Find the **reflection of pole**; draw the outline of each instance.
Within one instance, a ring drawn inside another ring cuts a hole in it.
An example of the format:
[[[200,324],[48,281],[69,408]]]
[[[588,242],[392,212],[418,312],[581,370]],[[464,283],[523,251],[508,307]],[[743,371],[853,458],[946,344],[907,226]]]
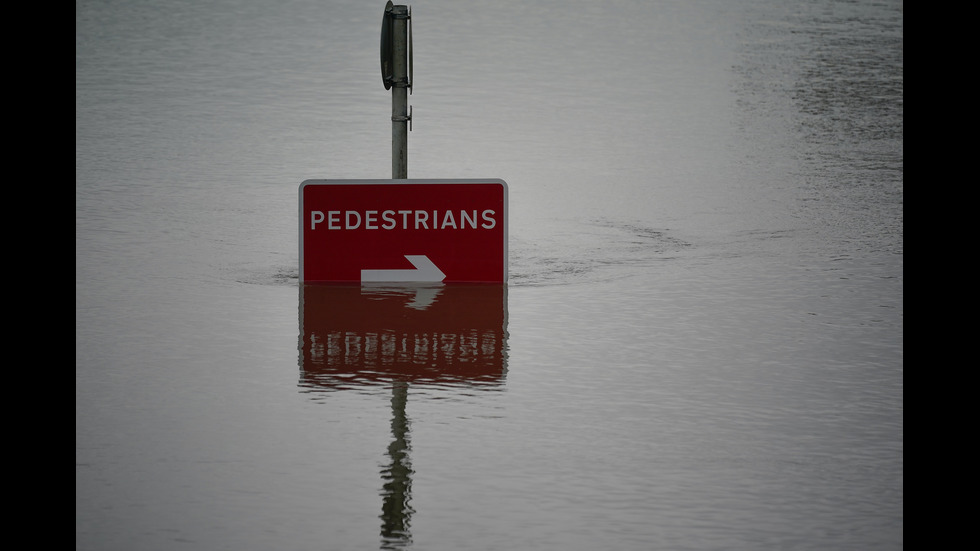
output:
[[[411,84],[408,63],[409,50],[408,33],[408,23],[410,16],[408,7],[403,5],[394,5],[391,12],[393,17],[392,28],[393,32],[392,57],[392,179],[406,179],[408,172],[408,122],[410,118],[408,107],[408,88]]]
[[[409,424],[406,413],[408,382],[396,380],[393,384],[391,428],[393,439],[388,448],[390,465],[381,472],[384,483],[383,487],[382,524],[381,531],[382,549],[393,549],[411,545],[410,521],[413,510],[409,504],[411,496],[411,477],[413,473],[409,456],[410,447]]]

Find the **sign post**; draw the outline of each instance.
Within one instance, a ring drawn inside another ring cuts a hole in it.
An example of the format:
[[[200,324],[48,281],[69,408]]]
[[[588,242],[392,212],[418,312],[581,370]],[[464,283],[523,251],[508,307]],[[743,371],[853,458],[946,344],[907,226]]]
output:
[[[301,283],[333,282],[362,283],[507,283],[508,200],[506,182],[498,179],[474,180],[406,180],[306,180],[299,188],[299,249]]]
[[[382,78],[385,88],[392,90],[392,179],[408,179],[408,134],[411,115],[407,97],[412,85],[411,11],[409,6],[395,5],[389,0],[384,11],[381,34],[381,66]]]

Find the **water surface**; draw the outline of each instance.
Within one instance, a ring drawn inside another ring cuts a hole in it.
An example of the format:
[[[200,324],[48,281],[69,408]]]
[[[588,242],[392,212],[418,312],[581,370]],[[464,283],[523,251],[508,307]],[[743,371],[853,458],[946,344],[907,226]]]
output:
[[[785,2],[776,0],[463,2],[429,1],[412,4],[416,79],[408,172],[414,178],[503,178],[510,187],[510,284],[473,293],[452,288],[322,290],[297,284],[297,189],[302,180],[390,177],[390,93],[381,85],[378,46],[383,1],[168,2],[92,0],[76,3],[76,549],[366,549],[897,549],[903,545],[903,4],[892,0]]]

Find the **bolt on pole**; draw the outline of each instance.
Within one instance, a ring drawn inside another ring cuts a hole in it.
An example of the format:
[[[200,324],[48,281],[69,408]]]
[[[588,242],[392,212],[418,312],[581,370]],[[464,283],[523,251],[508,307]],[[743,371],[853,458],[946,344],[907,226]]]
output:
[[[408,179],[408,133],[410,128],[411,114],[408,104],[408,93],[412,86],[412,60],[410,23],[411,19],[410,7],[403,5],[395,5],[389,0],[385,9],[381,35],[381,64],[383,81],[387,90],[392,89],[392,179]]]

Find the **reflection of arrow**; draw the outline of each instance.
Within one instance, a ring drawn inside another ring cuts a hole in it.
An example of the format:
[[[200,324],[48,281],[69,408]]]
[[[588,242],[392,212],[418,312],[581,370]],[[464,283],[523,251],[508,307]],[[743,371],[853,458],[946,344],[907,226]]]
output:
[[[367,282],[360,287],[362,296],[380,299],[395,297],[409,297],[406,307],[418,310],[425,310],[434,303],[445,287],[441,282],[436,284],[430,283],[419,284],[410,282],[406,284],[392,285],[391,283]]]
[[[393,270],[361,270],[361,282],[440,282],[445,278],[445,274],[425,255],[404,255],[412,263],[415,269]]]
[[[414,299],[405,306],[418,310],[425,310],[432,304],[441,292],[442,288],[424,288],[420,287],[415,290]]]

